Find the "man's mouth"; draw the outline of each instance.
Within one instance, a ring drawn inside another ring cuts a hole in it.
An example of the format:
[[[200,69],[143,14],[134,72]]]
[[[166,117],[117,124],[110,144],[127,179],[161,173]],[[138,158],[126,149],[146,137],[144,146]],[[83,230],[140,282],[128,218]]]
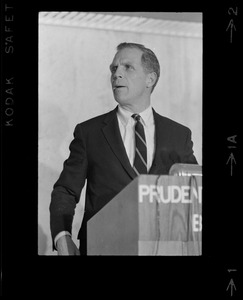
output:
[[[114,86],[113,89],[114,90],[121,88],[124,88],[126,86],[116,85],[118,86]]]

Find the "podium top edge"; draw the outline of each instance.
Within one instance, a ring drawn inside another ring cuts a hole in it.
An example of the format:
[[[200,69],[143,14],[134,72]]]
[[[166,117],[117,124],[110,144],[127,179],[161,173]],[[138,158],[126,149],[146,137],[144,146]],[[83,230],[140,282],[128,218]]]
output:
[[[184,182],[186,183],[191,180],[189,179],[195,178],[197,182],[198,180],[200,183],[202,179],[202,175],[191,175],[193,176],[187,175],[162,175],[146,174],[142,174],[138,176],[132,181],[137,181],[139,185],[140,184],[160,184],[161,182],[161,181],[169,183],[170,182],[173,184],[177,182]]]

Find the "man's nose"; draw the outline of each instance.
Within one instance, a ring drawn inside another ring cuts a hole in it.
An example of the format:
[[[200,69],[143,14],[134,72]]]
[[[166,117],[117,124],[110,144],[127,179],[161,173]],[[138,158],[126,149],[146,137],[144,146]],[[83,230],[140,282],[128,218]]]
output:
[[[118,79],[123,78],[123,73],[121,69],[121,68],[118,67],[114,73],[113,76],[114,79]]]

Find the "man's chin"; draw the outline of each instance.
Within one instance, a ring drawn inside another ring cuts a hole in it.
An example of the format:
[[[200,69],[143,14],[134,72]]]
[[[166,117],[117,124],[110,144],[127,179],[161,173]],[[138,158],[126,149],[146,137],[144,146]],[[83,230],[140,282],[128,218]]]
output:
[[[125,99],[121,97],[117,96],[114,95],[114,98],[117,103],[118,101],[118,104],[123,105],[127,104],[128,101]]]

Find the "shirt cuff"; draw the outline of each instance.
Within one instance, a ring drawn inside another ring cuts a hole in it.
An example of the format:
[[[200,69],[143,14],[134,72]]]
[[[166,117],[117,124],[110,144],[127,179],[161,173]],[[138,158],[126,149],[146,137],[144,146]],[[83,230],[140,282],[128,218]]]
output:
[[[61,237],[67,235],[71,237],[71,236],[70,232],[66,231],[61,231],[61,232],[57,234],[54,240],[54,244],[56,248],[57,246],[57,240]]]

